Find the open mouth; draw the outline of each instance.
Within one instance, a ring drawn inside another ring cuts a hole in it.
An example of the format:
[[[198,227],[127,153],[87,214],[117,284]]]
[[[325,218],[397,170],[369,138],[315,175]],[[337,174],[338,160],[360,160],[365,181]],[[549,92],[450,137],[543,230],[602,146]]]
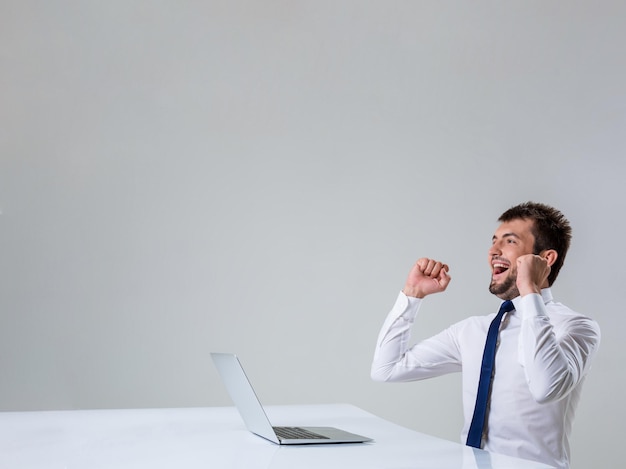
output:
[[[506,273],[509,269],[510,268],[509,264],[501,261],[495,261],[493,262],[492,263],[492,268],[493,276],[494,278],[499,277]]]

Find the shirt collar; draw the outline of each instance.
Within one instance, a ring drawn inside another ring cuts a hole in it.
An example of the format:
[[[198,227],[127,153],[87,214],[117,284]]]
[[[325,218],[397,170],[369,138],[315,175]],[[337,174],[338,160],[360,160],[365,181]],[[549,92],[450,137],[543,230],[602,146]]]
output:
[[[544,305],[545,304],[552,301],[553,299],[551,288],[548,287],[541,290],[541,294]],[[512,300],[513,303],[517,312],[519,304],[521,300],[521,296],[518,296]]]

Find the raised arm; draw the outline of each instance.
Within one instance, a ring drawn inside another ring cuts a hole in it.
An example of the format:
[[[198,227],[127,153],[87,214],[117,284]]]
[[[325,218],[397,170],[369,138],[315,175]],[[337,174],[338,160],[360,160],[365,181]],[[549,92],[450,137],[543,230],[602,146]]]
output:
[[[542,403],[559,400],[568,394],[583,378],[587,372],[593,356],[599,347],[600,339],[600,330],[596,322],[582,315],[568,314],[567,319],[556,322],[549,314],[540,295],[540,285],[546,285],[546,279],[550,271],[550,256],[526,255],[517,259],[517,267],[518,271],[517,284],[521,296],[520,305],[522,320],[520,339],[519,359],[524,368],[527,383],[535,401]]]
[[[445,291],[450,281],[447,265],[433,259],[423,258],[417,261],[410,271],[403,290],[386,319],[379,334],[371,370],[371,378],[377,381],[401,381],[422,379],[460,370],[457,350],[447,330],[412,347],[409,347],[410,331],[423,298],[427,295]]]

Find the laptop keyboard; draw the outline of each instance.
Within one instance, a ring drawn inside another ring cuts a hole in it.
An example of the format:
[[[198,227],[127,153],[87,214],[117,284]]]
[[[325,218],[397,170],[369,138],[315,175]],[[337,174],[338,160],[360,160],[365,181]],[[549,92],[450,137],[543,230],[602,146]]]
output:
[[[298,427],[273,427],[276,434],[280,439],[290,439],[288,440],[297,439],[329,439],[328,437],[315,433],[306,430]]]

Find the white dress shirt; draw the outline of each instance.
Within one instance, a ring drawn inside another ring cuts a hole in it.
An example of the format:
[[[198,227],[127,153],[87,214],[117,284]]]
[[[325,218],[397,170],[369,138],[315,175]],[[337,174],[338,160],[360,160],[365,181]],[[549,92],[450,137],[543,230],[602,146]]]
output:
[[[539,293],[513,299],[515,310],[504,317],[500,330],[489,409],[482,447],[489,451],[542,462],[560,468],[569,468],[569,437],[576,407],[579,400],[582,386],[600,341],[600,329],[596,322],[554,301],[549,288]],[[460,439],[465,442],[473,414],[485,341],[488,328],[495,314],[471,317],[456,323],[438,334],[413,346],[409,347],[410,331],[423,301],[400,293],[379,334],[371,372],[373,379],[379,381],[411,381],[462,371],[464,424]]]

